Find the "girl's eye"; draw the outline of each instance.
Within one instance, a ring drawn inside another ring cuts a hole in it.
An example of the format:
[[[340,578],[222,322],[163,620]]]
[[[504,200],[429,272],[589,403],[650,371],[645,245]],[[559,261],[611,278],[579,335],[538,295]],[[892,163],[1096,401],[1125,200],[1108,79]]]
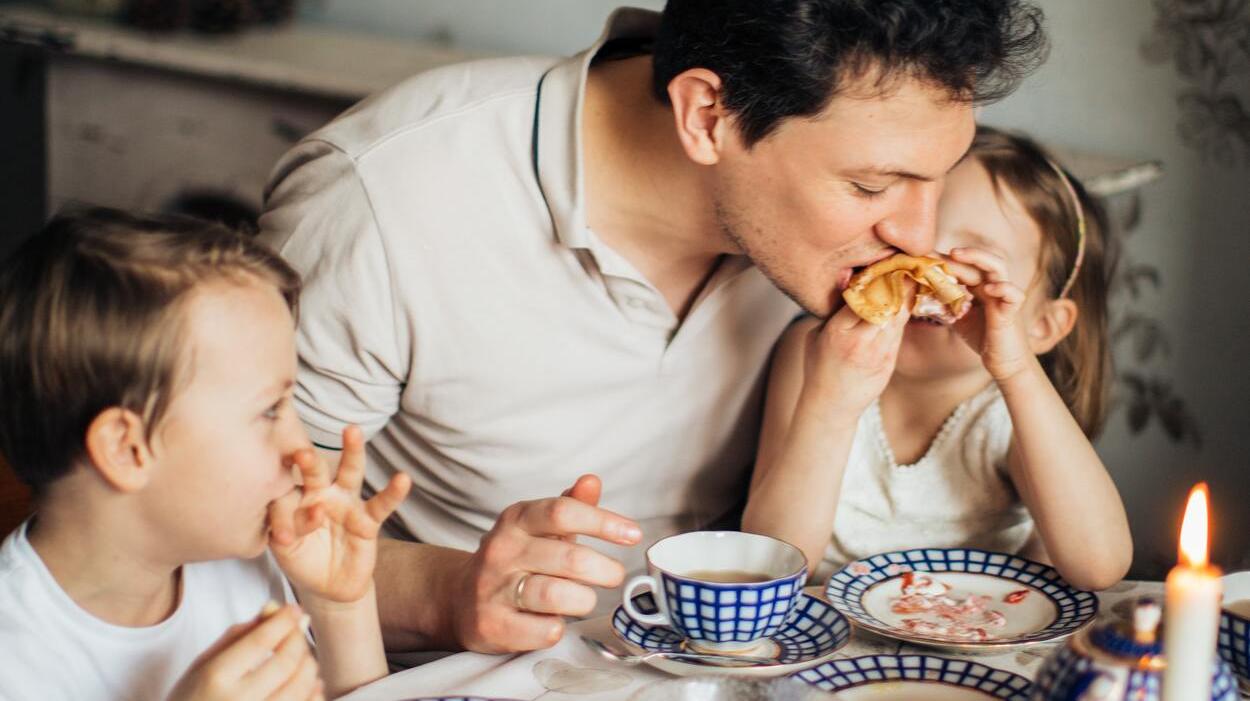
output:
[[[863,185],[859,183],[853,183],[856,195],[869,199],[884,194],[886,187],[875,188]]]

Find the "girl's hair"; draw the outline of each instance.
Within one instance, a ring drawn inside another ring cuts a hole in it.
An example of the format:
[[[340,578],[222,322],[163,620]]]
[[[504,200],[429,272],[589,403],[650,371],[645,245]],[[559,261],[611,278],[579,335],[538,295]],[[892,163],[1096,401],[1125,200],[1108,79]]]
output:
[[[1065,171],[1062,176],[1054,158],[1029,137],[980,126],[969,153],[987,170],[996,188],[1014,193],[1043,234],[1039,259],[1039,284],[1051,299],[1060,295],[1078,259],[1080,217],[1084,215],[1084,255],[1067,294],[1079,312],[1073,331],[1040,359],[1045,371],[1084,432],[1092,438],[1101,431],[1109,406],[1113,374],[1108,329],[1108,293],[1118,256],[1105,213],[1100,204],[1089,195],[1079,181]],[[1073,192],[1080,202],[1073,202]]]
[[[300,285],[299,277],[277,254],[243,234],[219,224],[171,216],[134,215],[101,207],[60,214],[0,266],[0,393],[6,409],[0,413],[0,455],[39,496],[85,455],[84,439],[89,425],[101,411],[115,406],[131,410],[144,419],[148,439],[162,419],[186,372],[185,307],[196,288],[216,282],[273,286],[295,314]]]

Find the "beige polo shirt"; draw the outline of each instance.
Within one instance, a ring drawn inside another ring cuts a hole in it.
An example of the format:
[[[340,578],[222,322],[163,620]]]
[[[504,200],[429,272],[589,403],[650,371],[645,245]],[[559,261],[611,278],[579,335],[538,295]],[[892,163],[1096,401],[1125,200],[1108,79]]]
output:
[[[314,442],[338,448],[343,425],[359,423],[369,438],[367,481],[380,486],[396,471],[408,472],[415,485],[397,517],[419,541],[473,550],[504,507],[519,500],[557,495],[585,472],[603,477],[605,507],[641,521],[647,541],[710,523],[744,498],[758,430],[765,367],[771,347],[798,309],[742,258],[725,258],[681,324],[656,288],[586,227],[579,117],[587,67],[606,39],[651,36],[659,16],[639,9],[614,13],[603,39],[571,59],[516,58],[466,63],[426,72],[368,99],[297,145],[278,165],[268,190],[261,235],[304,275],[298,336],[300,363],[296,403]],[[630,569],[641,567],[643,548],[623,554]]]

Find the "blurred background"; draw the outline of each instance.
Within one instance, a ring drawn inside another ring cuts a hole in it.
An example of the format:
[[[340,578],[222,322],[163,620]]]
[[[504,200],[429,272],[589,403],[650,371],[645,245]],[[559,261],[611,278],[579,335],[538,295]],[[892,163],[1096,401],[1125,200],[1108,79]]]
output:
[[[1250,569],[1250,126],[1250,2],[1242,0],[1041,0],[1054,46],[1049,62],[1013,96],[981,111],[982,122],[1027,131],[1064,153],[1067,163],[1106,199],[1127,250],[1113,298],[1118,405],[1098,446],[1127,502],[1137,545],[1132,577],[1160,578],[1174,561],[1181,510],[1190,485],[1208,480],[1213,498],[1213,560],[1227,569]],[[65,0],[41,2],[0,2],[0,256],[66,202],[80,200],[127,208],[183,211],[239,223],[255,218],[267,172],[289,145],[362,97],[420,70],[487,54],[572,54],[594,41],[614,3],[610,0]],[[25,502],[8,475],[0,475],[0,529],[21,519]],[[634,5],[660,10],[663,0],[635,0]]]

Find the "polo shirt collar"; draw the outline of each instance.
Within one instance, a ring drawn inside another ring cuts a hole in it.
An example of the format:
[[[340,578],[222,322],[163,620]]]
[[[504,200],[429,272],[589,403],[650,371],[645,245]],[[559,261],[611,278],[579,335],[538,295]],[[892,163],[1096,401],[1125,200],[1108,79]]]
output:
[[[583,163],[582,124],[582,109],[588,68],[604,44],[612,40],[627,38],[649,39],[655,36],[659,23],[660,13],[634,8],[619,8],[610,15],[603,34],[590,48],[558,63],[545,73],[539,83],[535,111],[533,139],[534,170],[552,219],[557,240],[569,248],[589,248],[592,244],[587,231]]]

